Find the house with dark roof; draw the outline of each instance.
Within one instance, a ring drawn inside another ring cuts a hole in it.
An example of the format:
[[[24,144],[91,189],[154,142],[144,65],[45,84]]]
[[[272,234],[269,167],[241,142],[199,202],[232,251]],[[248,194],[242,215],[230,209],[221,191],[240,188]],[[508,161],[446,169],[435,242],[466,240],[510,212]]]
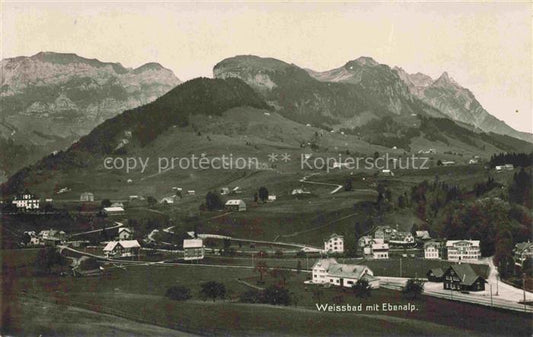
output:
[[[442,268],[433,268],[428,271],[426,275],[428,279],[429,282],[443,282],[444,278],[444,270],[443,272]]]
[[[471,291],[481,291],[485,290],[485,283],[488,283],[483,277],[476,273],[472,267],[468,264],[454,264],[449,267],[444,273],[443,288],[446,290]]]

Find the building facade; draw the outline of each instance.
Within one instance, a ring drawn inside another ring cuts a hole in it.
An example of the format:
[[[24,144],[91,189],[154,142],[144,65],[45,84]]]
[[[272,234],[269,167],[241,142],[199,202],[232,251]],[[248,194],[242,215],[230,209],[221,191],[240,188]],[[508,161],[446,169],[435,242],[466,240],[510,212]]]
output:
[[[324,241],[324,251],[327,253],[343,253],[344,251],[344,236],[340,235],[334,233],[328,238]]]
[[[480,249],[479,240],[448,240],[446,243],[447,253],[447,257],[448,261],[472,261],[479,260],[481,256]]]
[[[442,257],[440,256],[441,244],[438,242],[426,242],[424,245],[424,258],[427,259],[439,259]]]
[[[485,286],[486,280],[481,276],[477,274],[469,264],[456,264],[451,266],[444,272],[443,279],[443,289],[447,290],[466,291],[481,291],[485,290]]]
[[[205,251],[202,239],[186,239],[183,241],[184,255],[184,259],[187,260],[200,260],[204,258]]]

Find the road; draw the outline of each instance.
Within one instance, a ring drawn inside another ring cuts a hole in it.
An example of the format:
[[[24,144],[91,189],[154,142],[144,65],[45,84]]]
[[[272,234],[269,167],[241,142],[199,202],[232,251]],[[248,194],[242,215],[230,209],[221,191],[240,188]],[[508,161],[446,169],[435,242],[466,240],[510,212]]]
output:
[[[317,174],[318,173],[316,173],[306,176],[305,175],[302,179],[298,180],[302,183],[313,184],[317,185],[334,186],[335,188],[329,193],[332,194],[333,194],[337,192],[344,187],[341,185],[329,183],[317,182],[306,180],[310,177]]]
[[[116,229],[125,225],[119,222],[115,222],[116,225],[112,227],[110,227],[94,230],[77,233],[71,234],[68,236],[71,238],[77,236],[88,234],[101,232],[104,230],[109,230]]]
[[[464,293],[448,290],[444,290],[442,283],[432,282],[425,282],[423,294],[439,298],[470,303],[501,308],[504,309],[525,312],[533,312],[533,307],[518,303],[515,298],[509,298],[501,292],[501,282],[499,283],[500,291],[499,297],[495,295],[495,285],[493,285],[493,295],[491,300],[490,291],[490,286],[492,283],[489,278],[489,283],[485,291],[477,292]],[[409,278],[389,277],[378,277],[380,281],[380,286],[386,288],[394,290],[401,290]],[[523,292],[520,289],[514,288],[520,292]],[[530,296],[526,297],[531,300]]]

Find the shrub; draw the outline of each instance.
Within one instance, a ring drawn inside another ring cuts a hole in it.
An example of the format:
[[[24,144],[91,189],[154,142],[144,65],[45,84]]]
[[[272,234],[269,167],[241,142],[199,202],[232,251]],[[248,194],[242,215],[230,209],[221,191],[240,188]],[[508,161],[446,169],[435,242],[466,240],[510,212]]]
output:
[[[172,300],[182,301],[192,298],[191,293],[189,288],[182,286],[173,286],[169,288],[168,288],[165,294],[165,296]]]

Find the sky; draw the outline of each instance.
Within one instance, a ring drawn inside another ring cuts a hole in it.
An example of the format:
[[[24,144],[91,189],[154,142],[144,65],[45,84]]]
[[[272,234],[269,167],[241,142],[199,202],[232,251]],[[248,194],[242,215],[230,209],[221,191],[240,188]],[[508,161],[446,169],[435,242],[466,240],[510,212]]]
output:
[[[306,68],[321,71],[339,67],[361,56],[370,56],[380,63],[401,67],[410,73],[422,72],[436,79],[445,71],[461,85],[471,90],[487,111],[518,130],[533,132],[532,4],[526,1],[497,3],[477,2],[436,2],[324,3],[276,2],[260,3],[198,2],[194,3],[174,2],[27,2],[5,1],[0,4],[2,17],[1,48],[2,58],[33,55],[41,51],[67,52],[107,62],[118,62],[127,67],[137,67],[148,62],[157,62],[170,69],[183,81],[201,76],[212,77],[213,66],[224,58],[245,54],[276,58]]]

